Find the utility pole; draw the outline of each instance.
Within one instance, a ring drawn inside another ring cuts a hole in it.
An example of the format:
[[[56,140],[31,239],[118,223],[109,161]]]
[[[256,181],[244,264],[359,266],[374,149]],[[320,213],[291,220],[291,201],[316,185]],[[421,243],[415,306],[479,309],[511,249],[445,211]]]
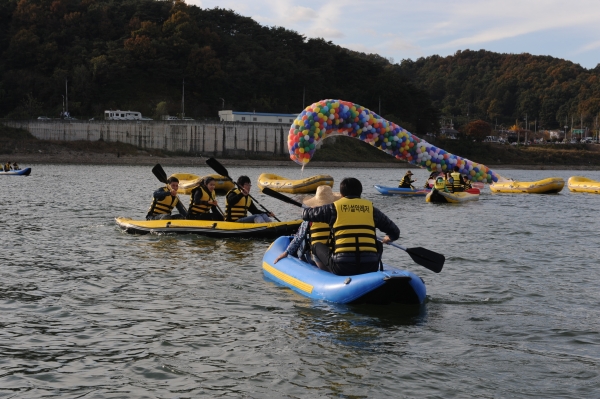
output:
[[[379,116],[381,116],[381,98],[379,95]]]
[[[68,116],[68,89],[67,82],[68,82],[66,78],[65,79],[65,87],[66,103],[66,113]]]
[[[305,108],[305,87],[303,87],[303,94],[302,107],[303,111]]]
[[[526,124],[525,125],[525,140],[524,144],[527,145],[527,139],[528,127],[527,118],[527,114],[526,112],[525,120]]]
[[[183,78],[182,95],[182,104],[181,119],[183,120],[185,115],[184,106],[185,87],[185,78]]]

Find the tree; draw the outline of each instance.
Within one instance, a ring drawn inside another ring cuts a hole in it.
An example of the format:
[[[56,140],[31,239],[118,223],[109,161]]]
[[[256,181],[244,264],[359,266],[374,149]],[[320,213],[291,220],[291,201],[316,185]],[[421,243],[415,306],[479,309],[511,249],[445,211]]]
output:
[[[468,138],[481,142],[488,136],[492,134],[492,128],[490,124],[482,120],[476,120],[469,123],[465,128],[465,132]]]

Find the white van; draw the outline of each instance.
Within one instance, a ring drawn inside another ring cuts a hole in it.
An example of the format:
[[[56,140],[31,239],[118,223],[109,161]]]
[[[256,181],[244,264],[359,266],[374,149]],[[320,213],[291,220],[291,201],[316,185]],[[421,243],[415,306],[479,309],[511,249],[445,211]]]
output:
[[[104,111],[104,119],[107,120],[142,120],[142,116],[140,112],[133,111],[109,110]]]

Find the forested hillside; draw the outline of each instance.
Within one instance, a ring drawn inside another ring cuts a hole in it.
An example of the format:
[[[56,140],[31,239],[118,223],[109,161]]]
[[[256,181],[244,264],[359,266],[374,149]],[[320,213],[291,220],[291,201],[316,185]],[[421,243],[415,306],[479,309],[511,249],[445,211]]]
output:
[[[478,51],[465,50],[448,57],[431,56],[414,61],[406,60],[394,67],[412,82],[429,93],[435,106],[440,109],[443,116],[454,119],[459,125],[464,124],[469,112],[469,119],[483,119],[495,124],[514,125],[517,119],[523,128],[526,115],[533,131],[535,120],[545,128],[555,128],[570,125],[572,116],[577,127],[583,118],[583,126],[593,127],[600,110],[600,64],[591,71],[571,62],[547,56],[533,56],[529,54],[500,54],[482,50]]]
[[[185,78],[185,112],[187,116],[216,118],[220,108],[244,111],[298,113],[304,105],[326,98],[346,99],[378,111],[381,99],[381,113],[413,132],[422,133],[436,129],[439,117],[426,92],[411,85],[382,57],[354,53],[321,39],[308,39],[295,32],[280,28],[263,27],[251,19],[223,9],[203,9],[178,1],[130,0],[0,0],[0,114],[12,118],[33,117],[43,114],[56,117],[62,109],[66,78],[68,82],[69,111],[76,116],[100,116],[105,109],[133,109],[151,117],[162,106],[172,115],[181,111],[182,83]]]

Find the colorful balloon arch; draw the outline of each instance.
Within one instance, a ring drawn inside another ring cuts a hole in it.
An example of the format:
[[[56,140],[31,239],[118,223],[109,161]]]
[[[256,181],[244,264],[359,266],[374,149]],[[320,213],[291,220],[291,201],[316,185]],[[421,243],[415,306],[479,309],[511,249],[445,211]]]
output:
[[[460,173],[471,177],[472,181],[491,183],[504,179],[486,166],[452,154],[429,143],[413,135],[401,127],[392,122],[388,121],[366,108],[354,103],[346,101],[329,99],[320,101],[309,106],[296,118],[290,129],[288,137],[288,147],[291,159],[301,165],[307,164],[313,157],[318,142],[330,136],[337,135],[343,135],[356,138],[368,143],[398,159],[404,160],[414,165],[426,168],[430,171],[444,172],[458,166]]]

